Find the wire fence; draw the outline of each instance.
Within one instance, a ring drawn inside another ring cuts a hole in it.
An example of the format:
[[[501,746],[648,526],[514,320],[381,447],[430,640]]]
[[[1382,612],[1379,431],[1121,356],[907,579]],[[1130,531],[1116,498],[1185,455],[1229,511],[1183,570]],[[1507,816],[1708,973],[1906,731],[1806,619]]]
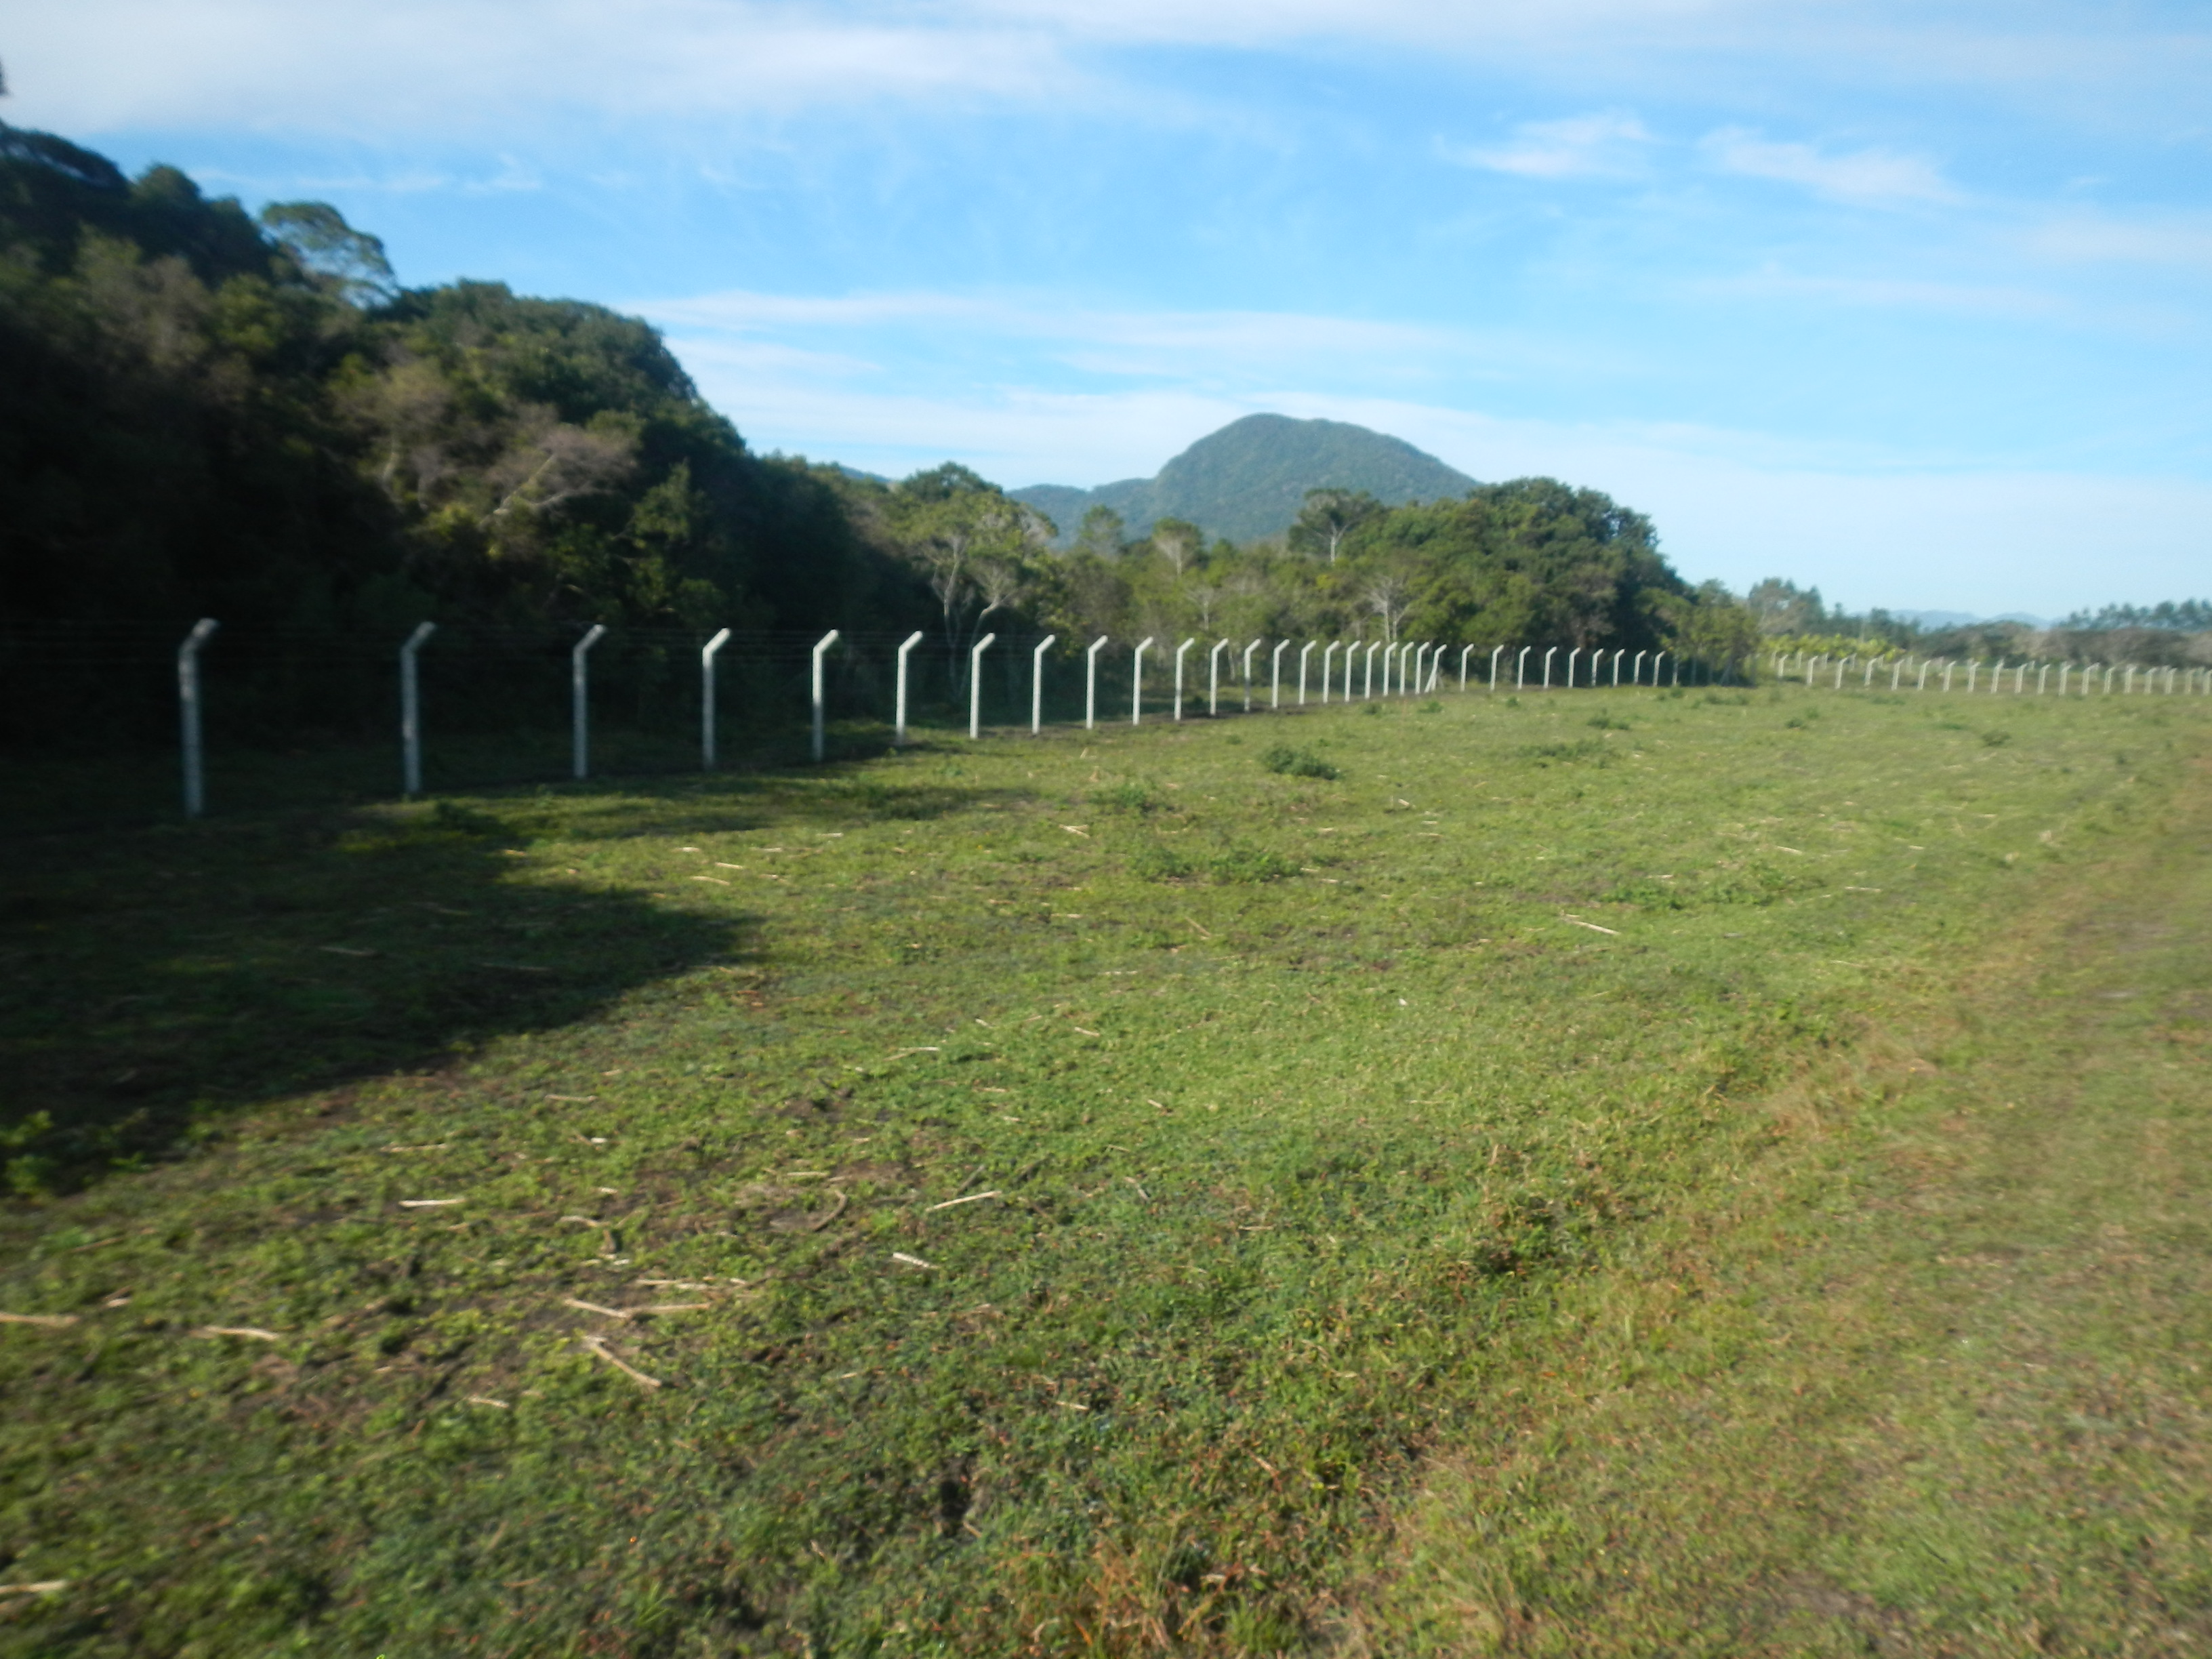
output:
[[[289,805],[329,805],[597,776],[760,769],[881,753],[889,744],[1023,729],[1220,716],[1468,689],[1522,693],[1618,686],[1747,685],[1756,677],[1833,689],[2057,695],[2212,694],[2208,671],[2099,665],[1795,655],[1716,663],[1662,651],[1354,640],[1073,640],[1030,634],[947,640],[943,635],[441,625],[386,635],[305,628],[225,629],[210,622],[191,631],[127,623],[0,627],[0,730],[15,786],[0,794],[0,830],[18,832]]]

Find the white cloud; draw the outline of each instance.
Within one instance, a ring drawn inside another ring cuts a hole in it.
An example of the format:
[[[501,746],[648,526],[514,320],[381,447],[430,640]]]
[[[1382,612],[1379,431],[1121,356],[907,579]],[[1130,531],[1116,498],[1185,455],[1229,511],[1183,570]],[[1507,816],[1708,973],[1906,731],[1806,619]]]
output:
[[[1092,308],[1037,295],[983,295],[909,291],[831,296],[775,295],[735,290],[692,297],[626,302],[625,306],[684,338],[726,339],[790,331],[867,337],[875,330],[941,344],[953,337],[985,356],[1009,343],[1068,368],[1091,374],[1176,380],[1200,388],[1273,380],[1286,362],[1323,380],[1349,370],[1367,380],[1432,380],[1441,374],[1480,378],[1539,362],[1547,370],[1570,366],[1557,352],[1535,353],[1526,343],[1461,330],[1316,314],[1236,310],[1135,312]]]
[[[1583,35],[1595,30],[1668,30],[1757,12],[1759,0],[1489,0],[1481,6],[1438,5],[1431,0],[1210,0],[1200,5],[1184,0],[972,0],[965,9],[973,16],[1020,20],[1082,39],[1141,43],[1172,43],[1255,48],[1313,40],[1397,42],[1482,50],[1510,42]]]
[[[289,0],[74,0],[70,5],[30,9],[11,21],[8,66],[23,118],[87,134],[129,126],[189,125],[382,132],[493,129],[520,112],[586,108],[620,118],[726,115],[885,100],[1043,100],[1076,79],[1053,41],[1036,31],[1003,27],[947,27],[905,10],[855,18],[830,8],[732,0],[388,0],[380,5],[299,5]]]
[[[1850,307],[1934,310],[1977,317],[2048,318],[2072,311],[2073,307],[2059,296],[2021,286],[1914,279],[1803,275],[1770,266],[1741,276],[1705,281],[1694,285],[1694,292],[1719,296],[1808,300]]]
[[[1877,149],[1829,155],[1803,143],[1768,141],[1746,130],[1731,128],[1709,134],[1699,145],[1713,167],[1724,173],[1797,185],[1831,199],[1878,205],[1911,203],[1951,203],[1960,196],[1932,164],[1921,158]]]
[[[1499,147],[1440,146],[1444,158],[1460,165],[1539,179],[1633,176],[1644,170],[1643,149],[1653,143],[1650,133],[1634,117],[1620,112],[1519,125],[1510,143]]]
[[[2064,88],[2124,115],[2155,84],[2169,103],[2203,94],[2212,52],[2201,33],[2115,25],[2100,10],[2066,3],[2017,19],[1993,8],[1964,21],[1954,9],[1807,0],[1488,0],[1480,6],[1417,0],[70,0],[15,9],[7,43],[16,118],[90,136],[135,127],[287,129],[395,138],[497,128],[583,110],[621,119],[688,120],[903,102],[934,107],[981,102],[1068,108],[1079,98],[1126,109],[1136,78],[1110,55],[1122,47],[1180,47],[1307,55],[1439,53],[1490,72],[1515,63],[1562,86],[1736,90],[1792,73],[1853,70],[2018,89]]]
[[[2198,214],[2127,219],[2111,216],[2071,215],[2050,220],[2029,230],[2025,240],[2031,251],[2046,258],[2065,262],[2103,262],[2173,265],[2204,270],[2212,269],[2212,216]]]

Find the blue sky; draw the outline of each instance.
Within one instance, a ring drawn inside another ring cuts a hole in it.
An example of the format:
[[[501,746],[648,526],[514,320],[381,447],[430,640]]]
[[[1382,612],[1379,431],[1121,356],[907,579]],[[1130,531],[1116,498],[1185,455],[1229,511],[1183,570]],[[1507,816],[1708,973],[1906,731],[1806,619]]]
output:
[[[164,159],[246,200],[325,198],[386,240],[403,281],[490,277],[647,314],[752,444],[898,473],[953,457],[1010,485],[1142,476],[1206,431],[1256,409],[1352,420],[1404,436],[1480,479],[1548,472],[1650,513],[1678,568],[1735,586],[1783,574],[1852,605],[2046,613],[2212,592],[2212,19],[2201,5],[1699,0],[913,0],[896,5],[684,0],[519,4],[502,0],[70,0],[0,21],[11,123],[58,131],[135,167]]]

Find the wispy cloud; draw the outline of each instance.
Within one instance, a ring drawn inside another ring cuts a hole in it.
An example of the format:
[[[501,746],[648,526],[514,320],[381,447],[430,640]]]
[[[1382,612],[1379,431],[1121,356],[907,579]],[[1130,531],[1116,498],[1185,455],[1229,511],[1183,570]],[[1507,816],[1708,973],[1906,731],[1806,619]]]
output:
[[[1066,92],[1079,77],[1053,39],[1030,27],[955,23],[909,11],[856,15],[842,8],[744,0],[384,0],[384,3],[303,6],[281,0],[76,0],[68,7],[33,9],[11,22],[8,69],[20,99],[37,118],[87,133],[129,125],[226,125],[392,134],[491,128],[526,111],[540,120],[583,108],[623,118],[690,118],[879,102],[981,99],[1030,102]]]
[[[840,296],[777,295],[732,290],[702,295],[636,301],[630,307],[679,335],[749,337],[793,331],[847,337],[886,330],[892,336],[1018,343],[1073,370],[1123,378],[1176,378],[1199,386],[1273,384],[1285,363],[1297,363],[1319,377],[1351,364],[1365,376],[1384,380],[1429,379],[1443,371],[1480,376],[1486,362],[1527,362],[1528,346],[1455,329],[1320,314],[1230,309],[1200,311],[1103,309],[1054,302],[1050,296],[969,295],[922,291],[868,293]]]
[[[1977,317],[2048,318],[2071,309],[2069,303],[2057,295],[2015,285],[1951,282],[1916,278],[1807,275],[1770,265],[1743,276],[1708,280],[1693,285],[1695,291],[1712,295],[1806,300],[1844,306],[1952,312]]]
[[[2075,214],[2048,219],[2028,232],[2025,240],[2031,251],[2048,259],[2068,262],[2118,262],[2212,270],[2212,216],[2197,213],[2160,216]]]
[[[1699,144],[1710,164],[1722,173],[1796,185],[1829,199],[1872,205],[1953,203],[1961,196],[1930,162],[1922,158],[1881,149],[1869,149],[1846,153],[1826,153],[1805,143],[1771,141],[1742,128],[1727,128],[1709,134]]]
[[[1652,136],[1633,115],[1615,112],[1519,125],[1510,142],[1498,146],[1439,145],[1441,155],[1455,164],[1534,179],[1553,179],[1582,177],[1631,177],[1644,171]]]
[[[477,129],[582,109],[624,119],[692,120],[897,103],[1067,106],[1079,98],[1120,106],[1144,75],[1116,57],[1125,48],[1231,50],[1328,58],[1419,51],[1489,68],[1537,64],[1584,86],[1729,84],[1854,64],[1938,80],[2021,87],[2080,82],[2081,95],[2109,103],[2150,82],[2201,93],[2212,76],[2212,41],[2202,31],[2118,29],[2086,6],[2059,3],[2014,24],[1994,9],[1967,23],[1956,9],[1881,3],[1845,8],[1805,0],[1490,0],[1480,6],[1394,0],[75,0],[21,8],[9,19],[9,66],[22,116],[78,132],[213,125],[396,137]]]

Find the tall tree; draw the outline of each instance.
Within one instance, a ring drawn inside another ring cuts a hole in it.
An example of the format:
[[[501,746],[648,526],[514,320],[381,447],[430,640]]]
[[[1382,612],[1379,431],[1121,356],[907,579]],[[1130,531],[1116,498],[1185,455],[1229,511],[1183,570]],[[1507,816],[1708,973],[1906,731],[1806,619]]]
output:
[[[1389,510],[1368,492],[1325,488],[1307,490],[1300,513],[1286,537],[1292,550],[1325,557],[1327,563],[1336,563],[1346,541],[1362,526],[1376,520]]]

